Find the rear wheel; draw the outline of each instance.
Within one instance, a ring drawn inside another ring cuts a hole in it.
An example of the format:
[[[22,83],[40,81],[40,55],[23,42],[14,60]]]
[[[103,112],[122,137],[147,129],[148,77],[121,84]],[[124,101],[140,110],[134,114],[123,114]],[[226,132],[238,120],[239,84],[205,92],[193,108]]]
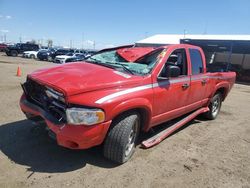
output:
[[[12,54],[10,55],[16,57],[18,54],[19,53],[15,50],[12,50],[10,54]]]
[[[104,143],[104,155],[106,158],[111,160],[120,164],[127,162],[132,156],[135,150],[136,144],[140,129],[140,118],[139,114],[135,113],[130,113],[128,114],[122,115],[121,117],[114,121],[114,122],[111,129],[107,135],[107,137]]]
[[[219,114],[222,102],[222,97],[221,93],[216,93],[211,100],[209,105],[208,108],[209,106],[209,111],[204,114],[204,117],[211,120],[216,119],[216,118],[218,115]]]

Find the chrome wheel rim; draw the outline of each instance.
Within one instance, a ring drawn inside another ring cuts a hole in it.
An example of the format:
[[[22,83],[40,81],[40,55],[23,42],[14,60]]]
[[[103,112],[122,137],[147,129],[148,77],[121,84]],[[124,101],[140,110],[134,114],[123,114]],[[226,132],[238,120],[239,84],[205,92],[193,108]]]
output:
[[[212,113],[215,117],[216,116],[218,112],[220,107],[220,103],[219,98],[217,98],[213,101],[212,106]]]
[[[131,153],[131,152],[133,149],[135,145],[136,135],[137,137],[138,126],[139,124],[138,119],[137,119],[134,124],[129,135],[128,142],[126,146],[125,153],[125,157],[128,157]]]

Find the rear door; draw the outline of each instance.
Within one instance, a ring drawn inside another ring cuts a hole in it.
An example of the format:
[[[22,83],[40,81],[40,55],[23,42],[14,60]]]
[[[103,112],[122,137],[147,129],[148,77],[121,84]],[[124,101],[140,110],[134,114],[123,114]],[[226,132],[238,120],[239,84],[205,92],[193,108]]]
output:
[[[193,110],[198,108],[202,106],[203,99],[204,101],[207,84],[208,79],[205,73],[205,58],[203,54],[199,48],[192,48],[192,47],[188,49],[188,55],[191,67],[191,76],[190,91],[189,95],[188,100],[187,110]]]

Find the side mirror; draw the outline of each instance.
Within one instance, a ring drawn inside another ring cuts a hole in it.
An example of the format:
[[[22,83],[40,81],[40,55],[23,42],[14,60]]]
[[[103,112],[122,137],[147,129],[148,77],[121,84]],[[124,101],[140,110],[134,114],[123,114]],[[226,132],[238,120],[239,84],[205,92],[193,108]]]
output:
[[[166,66],[166,77],[178,77],[180,74],[180,68],[177,66],[173,65],[170,65]]]

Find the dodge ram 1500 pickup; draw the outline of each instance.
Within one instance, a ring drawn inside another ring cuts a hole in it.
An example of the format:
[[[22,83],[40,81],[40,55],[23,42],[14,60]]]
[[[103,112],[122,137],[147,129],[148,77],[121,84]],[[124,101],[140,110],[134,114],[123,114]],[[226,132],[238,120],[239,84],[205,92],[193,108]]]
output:
[[[222,102],[226,97],[235,82],[235,72],[223,72],[213,73],[207,72],[204,53],[200,47],[184,44],[178,44],[159,47],[137,47],[132,45],[101,50],[83,62],[62,65],[35,71],[27,76],[27,80],[22,86],[24,92],[20,100],[20,108],[30,120],[37,121],[45,121],[50,134],[61,146],[73,149],[84,149],[103,144],[103,153],[105,157],[120,164],[129,160],[134,153],[139,134],[150,130],[161,123],[186,115],[188,115],[172,127],[143,142],[144,147],[150,147],[160,142],[171,133],[196,116],[202,114],[209,119],[215,119],[219,113]]]

